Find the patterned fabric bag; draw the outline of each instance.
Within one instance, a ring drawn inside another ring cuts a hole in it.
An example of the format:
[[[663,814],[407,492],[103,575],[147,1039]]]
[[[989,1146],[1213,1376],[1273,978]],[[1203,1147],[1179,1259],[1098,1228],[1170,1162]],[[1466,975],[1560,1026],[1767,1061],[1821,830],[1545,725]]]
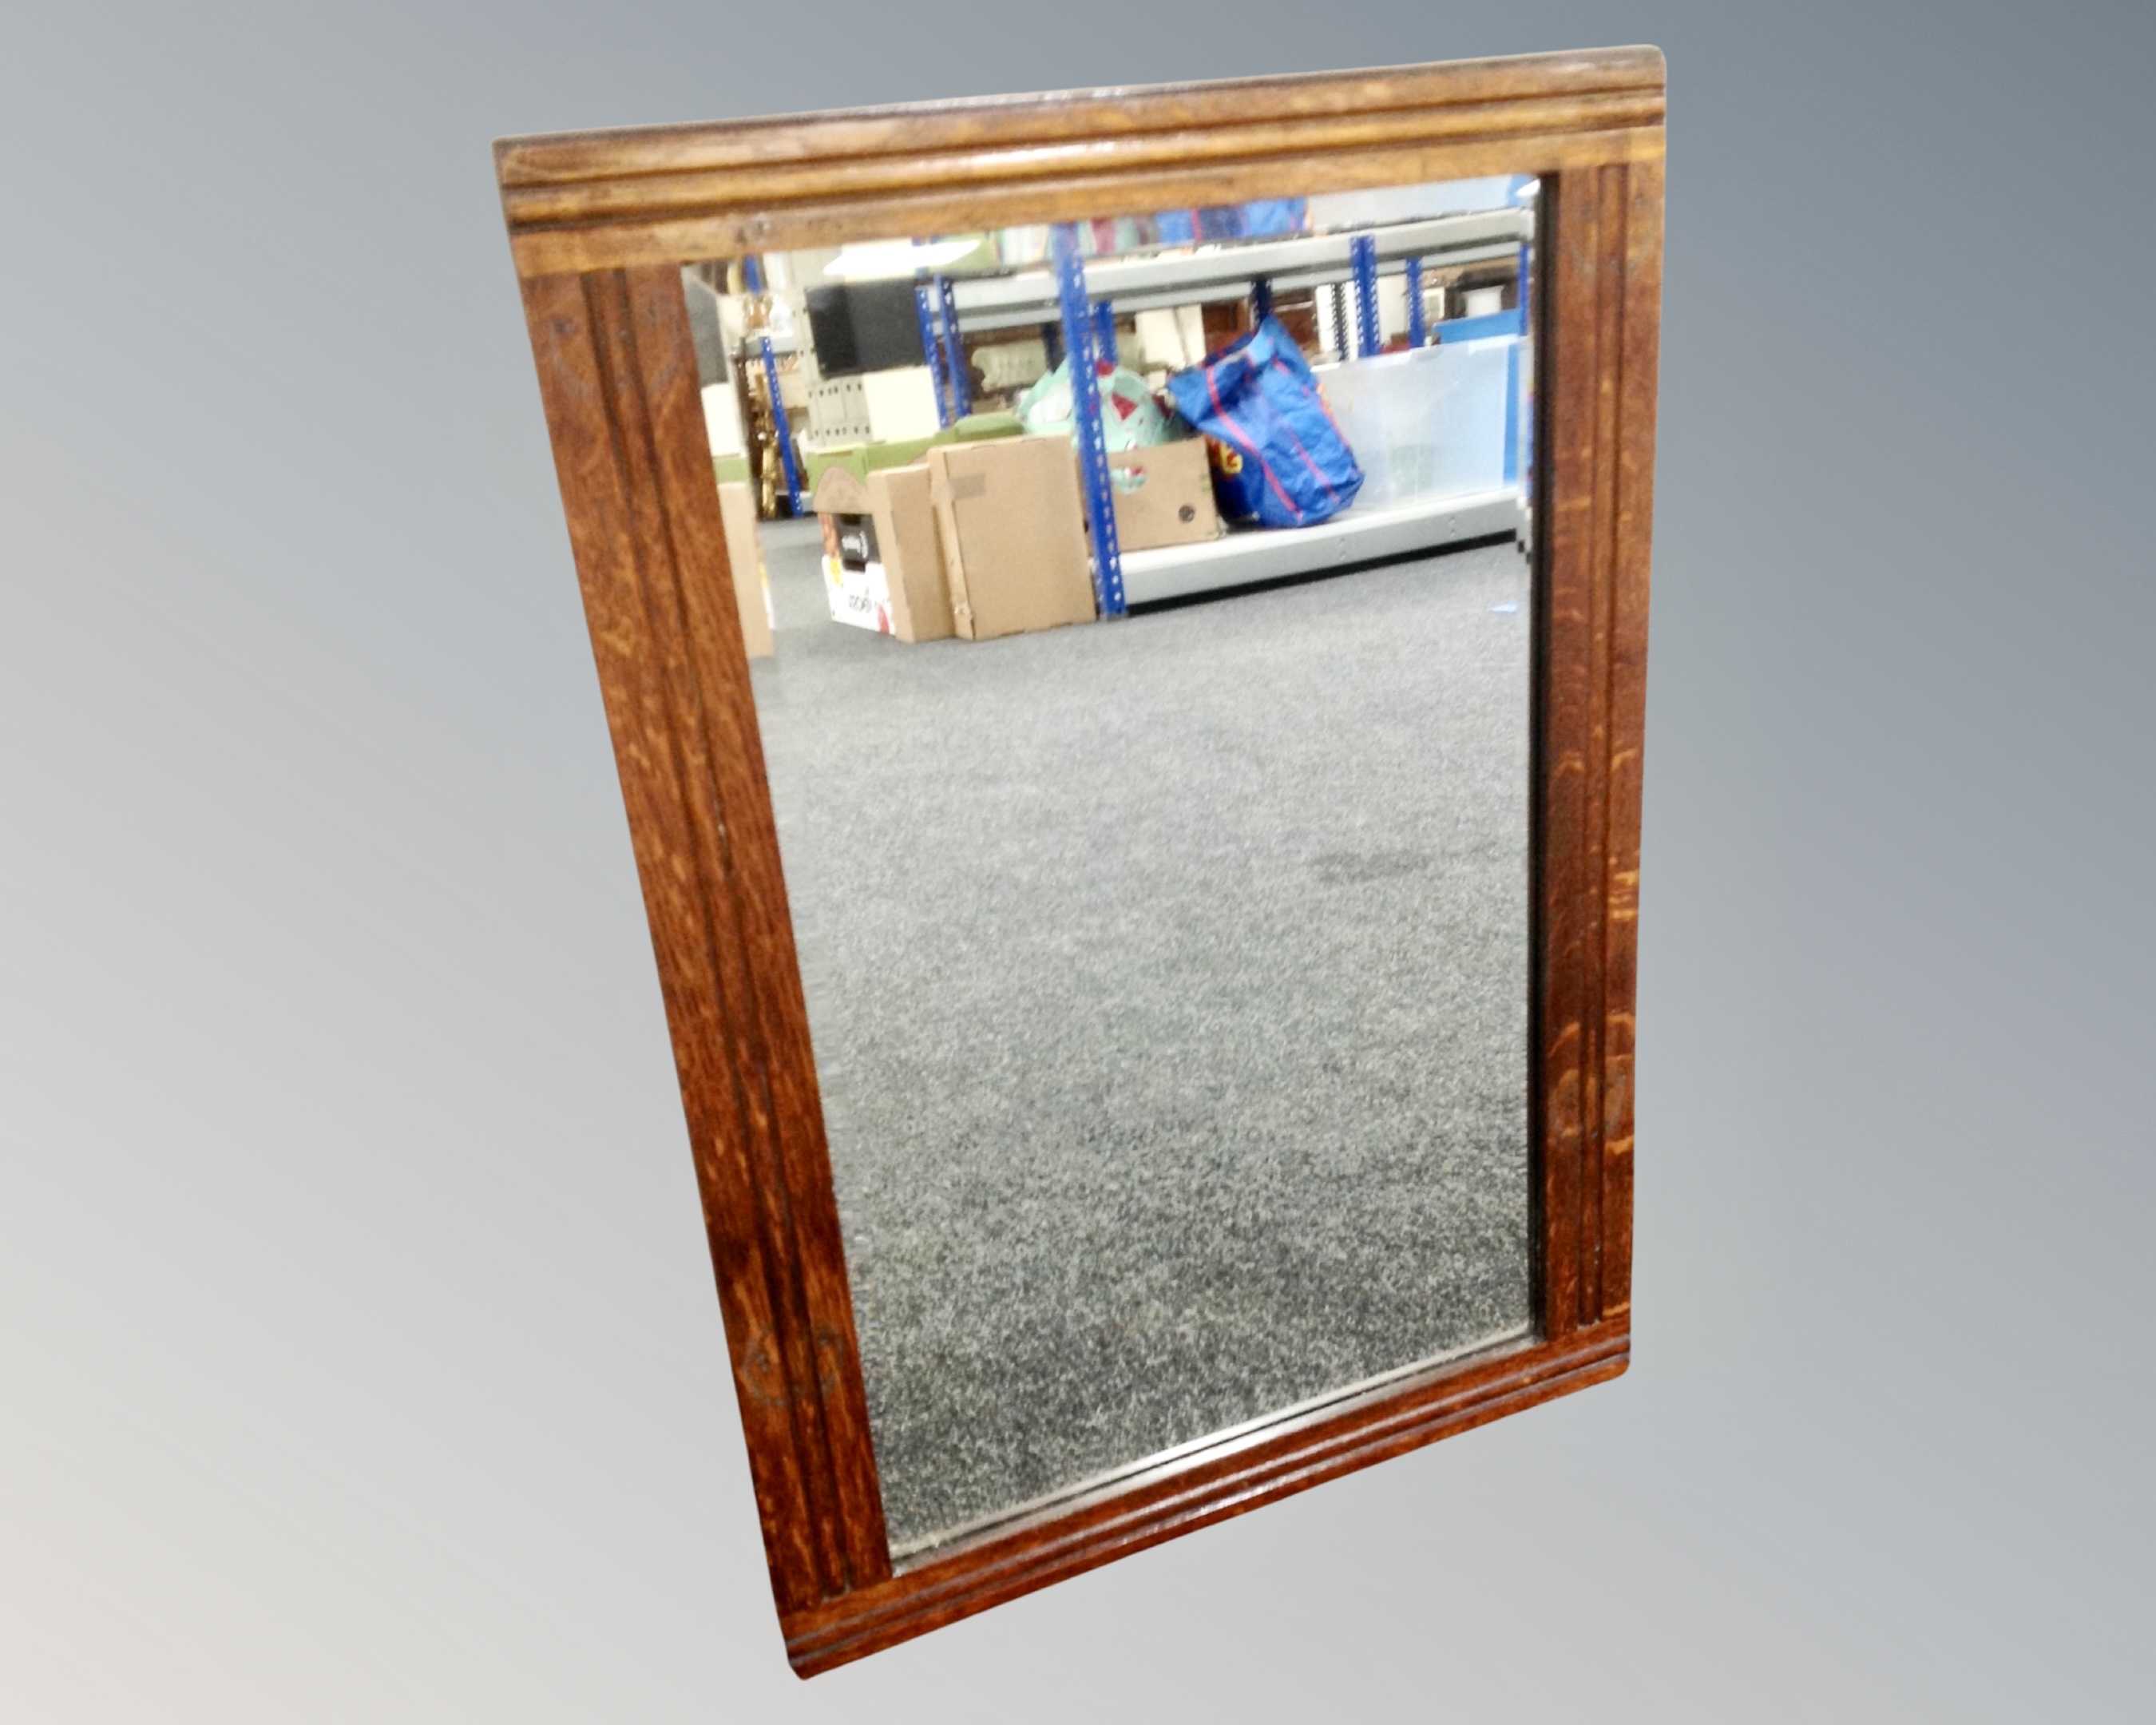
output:
[[[1170,376],[1168,387],[1181,414],[1212,440],[1215,494],[1224,516],[1271,527],[1300,526],[1322,521],[1350,506],[1364,482],[1362,470],[1322,399],[1317,384],[1296,341],[1276,320],[1270,319],[1204,363]]]

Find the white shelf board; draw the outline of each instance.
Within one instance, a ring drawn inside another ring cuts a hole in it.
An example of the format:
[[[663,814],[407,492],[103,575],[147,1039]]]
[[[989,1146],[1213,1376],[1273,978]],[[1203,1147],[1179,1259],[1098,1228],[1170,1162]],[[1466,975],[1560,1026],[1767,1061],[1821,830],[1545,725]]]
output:
[[[1199,544],[1125,552],[1121,561],[1126,599],[1133,605],[1302,575],[1439,548],[1445,545],[1518,531],[1522,525],[1521,493],[1516,485],[1490,491],[1440,497],[1388,510],[1350,509],[1325,522],[1303,528],[1239,530]]]

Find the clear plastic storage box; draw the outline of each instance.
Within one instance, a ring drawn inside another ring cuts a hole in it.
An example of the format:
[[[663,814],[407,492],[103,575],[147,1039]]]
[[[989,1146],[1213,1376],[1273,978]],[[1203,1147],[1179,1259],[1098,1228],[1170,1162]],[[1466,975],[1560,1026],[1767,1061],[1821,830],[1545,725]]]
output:
[[[1358,511],[1388,509],[1431,500],[1502,489],[1504,485],[1508,361],[1518,338],[1507,336],[1438,346],[1313,367],[1328,406],[1367,478],[1355,506]]]

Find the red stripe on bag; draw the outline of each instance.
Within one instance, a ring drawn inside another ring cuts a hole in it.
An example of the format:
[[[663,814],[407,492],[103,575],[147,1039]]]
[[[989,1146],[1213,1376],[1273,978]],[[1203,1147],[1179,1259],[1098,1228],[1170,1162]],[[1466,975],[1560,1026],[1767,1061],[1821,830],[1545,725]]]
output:
[[[1214,372],[1209,367],[1204,373],[1209,393],[1217,414],[1244,444],[1249,459],[1256,461],[1266,481],[1293,520],[1300,525],[1304,513],[1286,494],[1255,442],[1226,408],[1219,392]]]
[[[1312,475],[1323,488],[1328,496],[1336,504],[1339,502],[1338,494],[1326,479],[1290,423],[1283,417],[1281,422]],[[1273,367],[1287,373],[1292,381],[1300,383],[1301,378],[1276,355],[1272,362]],[[1321,411],[1325,411],[1321,399]],[[1334,429],[1337,432],[1337,423]]]

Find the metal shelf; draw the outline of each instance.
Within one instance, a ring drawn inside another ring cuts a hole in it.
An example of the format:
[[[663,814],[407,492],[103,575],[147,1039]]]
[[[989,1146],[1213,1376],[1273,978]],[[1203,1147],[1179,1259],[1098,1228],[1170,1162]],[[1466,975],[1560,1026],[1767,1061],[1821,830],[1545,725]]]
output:
[[[1428,500],[1389,510],[1350,509],[1321,524],[1300,528],[1232,530],[1220,538],[1186,546],[1122,552],[1121,572],[1127,603],[1136,605],[1346,567],[1355,564],[1437,550],[1449,544],[1516,532],[1521,525],[1521,493],[1516,486],[1491,491]]]
[[[1114,358],[1114,313],[1249,297],[1269,309],[1274,291],[1333,282],[1354,284],[1358,352],[1374,353],[1380,347],[1376,284],[1379,274],[1404,274],[1417,288],[1424,261],[1450,264],[1523,256],[1535,230],[1532,208],[1509,208],[1443,216],[1339,233],[1209,244],[1173,253],[1085,259],[1075,224],[1054,225],[1048,265],[993,275],[918,278],[915,293],[924,359],[938,382],[939,415],[947,424],[968,411],[962,331],[1046,326],[1070,361],[1075,436],[1091,538],[1096,601],[1102,617],[1123,615],[1128,605],[1306,574],[1517,531],[1521,521],[1518,486],[1384,511],[1349,511],[1310,528],[1235,531],[1205,544],[1123,554],[1118,546],[1096,382],[1095,357]],[[763,361],[776,398],[776,373],[767,340]],[[788,441],[787,475],[800,509]],[[1419,292],[1411,322],[1422,335]]]
[[[1373,240],[1380,273],[1403,273],[1412,259],[1455,264],[1508,259],[1532,235],[1533,210],[1517,208],[1435,218],[1349,233],[1285,238],[1205,246],[1191,252],[1086,260],[1084,268],[1086,297],[1125,312],[1248,297],[1260,282],[1269,282],[1274,292],[1353,279],[1353,248],[1358,237]],[[1055,322],[1060,315],[1060,295],[1052,268],[1029,269],[1006,275],[950,277],[952,302],[963,328],[976,331]]]
[[[962,329],[1058,326],[1070,364],[1075,438],[1091,536],[1096,593],[1103,618],[1123,615],[1130,603],[1240,586],[1436,548],[1461,540],[1517,531],[1521,517],[1517,485],[1482,495],[1358,515],[1353,510],[1315,527],[1232,533],[1205,545],[1123,555],[1117,543],[1094,363],[1096,352],[1113,353],[1114,312],[1248,298],[1270,307],[1275,290],[1327,282],[1353,283],[1357,352],[1373,355],[1381,346],[1376,285],[1379,272],[1403,274],[1419,288],[1423,263],[1523,258],[1534,234],[1534,210],[1517,208],[1450,215],[1337,233],[1209,245],[1170,254],[1084,259],[1075,223],[1052,227],[1050,267],[991,275],[940,278],[934,287],[942,322],[935,345],[963,354]]]

